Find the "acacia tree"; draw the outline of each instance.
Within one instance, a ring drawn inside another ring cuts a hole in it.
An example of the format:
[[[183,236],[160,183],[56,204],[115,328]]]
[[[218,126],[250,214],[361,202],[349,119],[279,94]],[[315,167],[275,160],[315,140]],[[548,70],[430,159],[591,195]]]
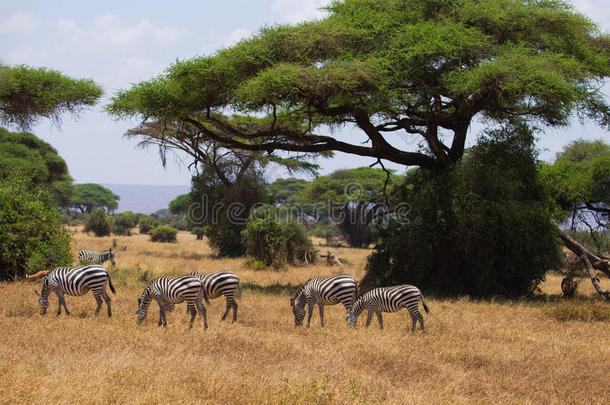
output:
[[[0,64],[0,123],[9,126],[15,126],[23,130],[28,130],[42,118],[48,118],[58,124],[61,120],[61,115],[67,112],[77,116],[84,108],[94,105],[103,93],[101,87],[90,79],[74,79],[57,71],[45,68],[34,68],[23,65],[12,67]]]
[[[95,183],[87,183],[83,184],[78,184],[74,186],[74,192],[70,201],[70,207],[77,209],[82,213],[90,213],[97,208],[105,209],[110,212],[118,208],[118,201],[120,197],[107,188]]]
[[[552,126],[566,125],[574,112],[605,125],[610,123],[608,106],[600,91],[600,81],[610,73],[610,38],[600,33],[595,25],[562,1],[486,0],[437,1],[406,0],[396,1],[346,0],[333,2],[328,8],[329,16],[323,20],[296,25],[264,28],[255,36],[211,55],[175,62],[164,74],[116,93],[107,109],[115,117],[140,117],[146,120],[172,121],[192,126],[198,135],[191,140],[207,139],[235,148],[259,151],[285,150],[299,152],[339,151],[431,169],[449,167],[463,156],[468,129],[477,115],[495,122],[518,118]],[[362,145],[362,138],[347,142],[317,132],[327,125],[336,126],[345,124],[354,125],[362,131],[368,144]],[[399,148],[395,140],[404,135],[422,140],[426,148],[415,152]]]

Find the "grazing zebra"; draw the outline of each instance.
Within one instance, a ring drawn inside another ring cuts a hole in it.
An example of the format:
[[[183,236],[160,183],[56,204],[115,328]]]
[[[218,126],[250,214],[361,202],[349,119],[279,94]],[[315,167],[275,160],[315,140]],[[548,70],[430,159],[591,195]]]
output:
[[[115,249],[109,249],[101,252],[96,252],[88,250],[83,250],[78,253],[78,258],[79,262],[83,263],[94,264],[101,264],[109,260],[111,261],[112,265],[115,265],[114,257],[115,257]]]
[[[95,314],[98,314],[102,305],[102,298],[106,302],[108,309],[108,317],[112,316],[111,307],[111,300],[106,291],[107,281],[111,291],[115,294],[115,289],[112,283],[110,276],[103,266],[97,265],[88,265],[71,268],[67,267],[59,267],[48,273],[43,280],[41,292],[35,291],[39,298],[40,312],[44,316],[49,305],[48,297],[51,291],[54,291],[58,297],[58,308],[57,315],[61,315],[61,306],[63,305],[66,314],[70,315],[63,295],[80,296],[86,294],[90,289],[97,303]]]
[[[175,304],[181,303],[187,300],[187,310],[191,313],[190,326],[191,329],[198,310],[202,316],[204,321],[204,328],[208,329],[206,309],[203,305],[202,298],[209,304],[206,292],[200,279],[192,276],[183,276],[174,278],[160,277],[151,281],[145,288],[141,296],[138,300],[137,319],[138,325],[146,318],[149,305],[153,299],[159,304],[160,317],[157,325],[167,327],[166,312],[173,310]]]
[[[237,292],[237,297],[241,300],[242,291],[241,284],[238,276],[234,273],[230,271],[223,271],[219,272],[206,274],[207,273],[193,272],[189,274],[198,277],[203,283],[207,296],[211,299],[217,298],[224,294],[226,301],[226,310],[221,319],[223,321],[225,320],[231,308],[233,308],[233,322],[237,321],[237,312],[238,306],[235,300],[236,290]]]
[[[402,285],[392,287],[378,288],[371,290],[357,298],[347,316],[347,324],[356,326],[357,318],[366,308],[368,310],[366,327],[369,326],[373,313],[376,314],[379,322],[380,328],[383,329],[383,324],[381,312],[395,312],[404,307],[408,308],[412,321],[412,326],[411,331],[414,331],[418,320],[419,320],[422,332],[424,329],[423,317],[418,309],[418,303],[421,300],[424,309],[428,314],[429,310],[423,295],[417,287],[409,285]]]
[[[309,328],[314,306],[317,303],[319,307],[321,327],[324,327],[324,305],[333,305],[342,303],[347,311],[349,311],[358,292],[359,285],[357,281],[348,275],[341,275],[327,278],[317,277],[310,279],[298,289],[294,296],[290,301],[295,319],[295,325],[298,326],[302,324],[305,314],[305,304],[308,305],[308,313],[307,326]]]

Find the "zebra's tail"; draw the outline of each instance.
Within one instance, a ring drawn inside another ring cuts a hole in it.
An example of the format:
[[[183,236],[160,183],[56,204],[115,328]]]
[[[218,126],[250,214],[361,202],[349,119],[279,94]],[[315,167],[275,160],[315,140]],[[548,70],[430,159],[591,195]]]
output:
[[[241,281],[238,281],[238,296],[237,294],[238,299],[241,299],[242,297],[242,288]]]
[[[422,303],[424,309],[427,314],[429,313],[429,309],[427,305],[424,297],[422,293],[420,291],[420,296]]]
[[[109,287],[113,294],[116,294],[116,291],[114,287],[111,279],[110,274],[108,274],[108,281]]]

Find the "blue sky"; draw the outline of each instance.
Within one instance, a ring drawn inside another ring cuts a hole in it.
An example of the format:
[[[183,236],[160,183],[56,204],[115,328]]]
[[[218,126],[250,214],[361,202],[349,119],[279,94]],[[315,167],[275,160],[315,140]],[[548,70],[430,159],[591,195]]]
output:
[[[256,0],[195,1],[177,0],[166,2],[133,0],[113,1],[40,1],[20,0],[0,2],[0,60],[7,65],[24,64],[52,68],[71,76],[91,78],[104,87],[105,95],[101,103],[80,116],[78,122],[66,115],[59,129],[44,120],[31,131],[55,147],[68,163],[71,174],[77,182],[180,185],[189,184],[190,176],[184,163],[170,159],[166,168],[162,167],[156,150],[136,148],[135,142],[123,138],[124,131],[136,125],[135,121],[115,121],[102,112],[103,105],[114,92],[161,73],[174,61],[211,53],[255,32],[262,26],[280,23],[291,23],[324,17],[319,8],[330,0]],[[582,137],[589,139],[608,138],[608,133],[590,124],[583,126],[575,121],[573,127],[549,130],[539,141],[542,159],[549,160],[569,142]],[[604,0],[579,0],[573,2],[576,9],[588,16],[605,32],[610,32],[610,8]],[[324,174],[340,168],[357,167],[373,163],[372,159],[340,154],[333,158],[318,160]],[[365,140],[357,131],[346,128],[339,136]],[[415,141],[405,138],[406,147],[417,148]],[[283,176],[278,172],[269,172],[269,178]]]

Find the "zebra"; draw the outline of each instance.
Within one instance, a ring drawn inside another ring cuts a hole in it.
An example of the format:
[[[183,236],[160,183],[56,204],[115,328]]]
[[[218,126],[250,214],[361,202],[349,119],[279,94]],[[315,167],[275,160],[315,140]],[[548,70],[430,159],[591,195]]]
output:
[[[383,324],[381,312],[395,312],[404,307],[408,308],[412,321],[412,325],[411,332],[415,330],[418,319],[423,332],[424,326],[423,317],[418,309],[418,304],[420,300],[426,313],[430,313],[423,295],[417,287],[410,285],[401,285],[399,286],[377,288],[367,292],[357,298],[347,316],[346,320],[349,325],[356,325],[358,316],[366,309],[368,310],[366,328],[370,323],[374,312],[377,316],[381,330],[383,328]]]
[[[116,265],[114,259],[116,251],[113,249],[109,249],[101,252],[96,252],[88,250],[81,250],[78,254],[78,259],[80,263],[87,264],[101,264],[106,261],[110,260],[112,265]]]
[[[40,311],[41,315],[45,315],[49,304],[48,297],[51,291],[54,291],[58,297],[58,308],[57,315],[61,315],[61,308],[63,304],[66,315],[70,314],[63,295],[80,296],[86,294],[90,289],[97,303],[95,314],[98,314],[102,305],[102,298],[106,303],[108,310],[108,317],[112,317],[111,304],[111,300],[106,291],[106,282],[114,295],[116,292],[109,274],[104,267],[97,265],[86,265],[77,267],[59,267],[48,273],[43,280],[41,292],[35,291],[39,299]]]
[[[300,326],[304,320],[305,314],[305,304],[308,304],[308,311],[307,327],[309,327],[313,311],[314,305],[318,303],[319,308],[321,327],[324,327],[324,305],[333,305],[338,303],[342,303],[346,310],[349,311],[358,292],[359,286],[358,282],[352,277],[348,275],[340,275],[326,278],[318,277],[313,278],[301,285],[290,302],[294,316],[296,326]]]
[[[158,302],[160,314],[158,326],[167,326],[166,316],[166,312],[173,310],[175,304],[181,303],[186,300],[187,302],[187,309],[191,314],[189,329],[191,329],[198,310],[202,316],[204,321],[204,329],[208,329],[206,308],[203,306],[202,297],[209,306],[208,298],[202,282],[199,278],[191,276],[173,277],[160,277],[155,279],[148,283],[138,301],[137,318],[137,324],[141,324],[147,315],[149,305],[153,299]]]
[[[224,321],[229,313],[230,309],[233,308],[233,322],[237,321],[237,312],[238,306],[235,300],[236,290],[237,292],[237,297],[241,300],[242,292],[242,287],[238,276],[234,273],[230,271],[222,271],[214,273],[208,273],[193,272],[189,275],[197,277],[201,280],[204,286],[207,296],[211,299],[217,298],[224,294],[226,301],[226,310],[220,321]]]

